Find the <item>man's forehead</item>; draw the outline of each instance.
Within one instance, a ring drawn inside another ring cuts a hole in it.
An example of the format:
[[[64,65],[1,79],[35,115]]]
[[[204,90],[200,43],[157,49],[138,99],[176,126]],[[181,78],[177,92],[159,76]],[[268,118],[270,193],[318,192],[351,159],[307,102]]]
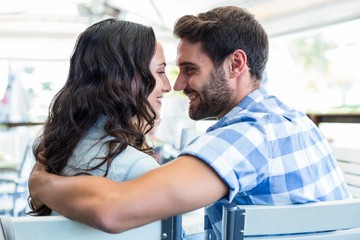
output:
[[[200,63],[201,62],[203,62],[204,58],[209,58],[203,52],[201,47],[201,43],[200,42],[196,43],[192,43],[187,40],[181,39],[178,45],[177,52],[177,65],[181,66],[182,65],[196,65]]]
[[[181,39],[178,44],[178,51],[189,51],[189,50],[191,51],[196,50],[201,51],[201,42],[197,42],[195,43],[188,41],[190,40],[185,39]]]

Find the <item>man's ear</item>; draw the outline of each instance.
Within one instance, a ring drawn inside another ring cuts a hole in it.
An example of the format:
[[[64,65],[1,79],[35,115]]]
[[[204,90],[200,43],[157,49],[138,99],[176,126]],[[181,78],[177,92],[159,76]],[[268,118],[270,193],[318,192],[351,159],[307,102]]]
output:
[[[246,54],[243,50],[237,49],[230,55],[230,69],[229,73],[230,78],[233,78],[242,73],[246,67],[247,58]]]

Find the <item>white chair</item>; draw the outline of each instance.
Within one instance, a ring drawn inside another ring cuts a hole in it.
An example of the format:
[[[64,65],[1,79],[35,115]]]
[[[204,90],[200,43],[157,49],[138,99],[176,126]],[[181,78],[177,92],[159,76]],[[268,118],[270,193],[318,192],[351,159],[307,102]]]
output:
[[[352,194],[355,198],[360,198],[360,148],[356,149],[352,148],[348,148],[342,147],[332,146],[332,149],[335,157],[344,175],[344,177],[347,183]]]
[[[12,216],[17,216],[24,215],[28,204],[27,202],[28,190],[27,184],[29,175],[31,168],[34,163],[34,159],[30,157],[31,149],[31,143],[27,142],[25,147],[21,161],[21,162],[18,168],[10,169],[4,168],[0,170],[0,194],[1,198],[0,205],[0,213]]]
[[[283,239],[292,240],[360,240],[360,199],[346,200],[314,203],[280,206],[246,205],[226,205],[223,209],[223,223],[222,240],[240,240],[244,239],[259,240],[279,240]]]
[[[106,233],[75,221],[70,220],[62,216],[29,217],[14,217],[0,216],[0,239],[11,240],[46,240],[50,239],[55,240],[105,240],[141,240],[145,239],[150,240],[158,240],[162,239],[167,240],[180,240],[182,232],[181,229],[181,216],[170,217],[161,221],[154,222],[146,225],[117,234]]]

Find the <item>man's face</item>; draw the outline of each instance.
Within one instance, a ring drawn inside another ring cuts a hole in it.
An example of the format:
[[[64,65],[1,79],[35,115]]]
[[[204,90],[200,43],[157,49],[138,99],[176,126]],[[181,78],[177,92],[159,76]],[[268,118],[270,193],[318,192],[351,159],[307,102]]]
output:
[[[186,40],[182,39],[179,44],[178,49],[177,64],[180,70],[173,89],[178,91],[183,90],[185,94],[190,99],[189,108],[189,115],[191,119],[198,120],[210,117],[220,118],[228,112],[234,99],[234,91],[229,86],[222,65],[215,70],[211,59],[201,51],[201,44],[197,43],[193,44]]]

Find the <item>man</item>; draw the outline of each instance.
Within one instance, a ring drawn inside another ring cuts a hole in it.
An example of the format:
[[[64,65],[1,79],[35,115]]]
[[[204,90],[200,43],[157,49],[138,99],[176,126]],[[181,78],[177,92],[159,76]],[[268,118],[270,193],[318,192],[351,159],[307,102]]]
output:
[[[174,90],[183,90],[190,100],[189,113],[190,117],[196,120],[215,116],[219,120],[203,134],[189,144],[175,160],[132,181],[117,183],[104,178],[91,176],[62,177],[45,173],[41,165],[35,166],[29,181],[31,195],[37,208],[44,204],[65,216],[108,232],[119,232],[170,216],[186,212],[206,206],[206,216],[205,227],[208,234],[216,235],[217,240],[221,235],[221,207],[223,202],[233,202],[239,204],[265,204],[274,205],[346,199],[351,197],[341,172],[338,167],[325,138],[306,115],[288,107],[277,98],[268,94],[260,85],[268,56],[268,39],[264,30],[251,14],[243,9],[235,7],[222,7],[194,16],[184,16],[176,22],[174,32],[180,39],[177,61],[180,71],[174,86]]]

